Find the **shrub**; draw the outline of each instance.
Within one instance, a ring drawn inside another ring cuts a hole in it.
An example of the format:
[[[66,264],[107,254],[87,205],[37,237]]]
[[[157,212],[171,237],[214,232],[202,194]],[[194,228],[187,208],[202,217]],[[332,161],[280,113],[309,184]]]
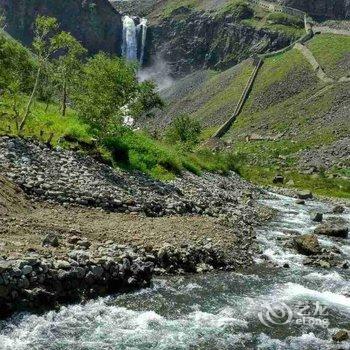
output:
[[[267,18],[268,21],[273,24],[280,24],[299,28],[303,28],[304,26],[304,21],[300,18],[299,17],[286,14],[282,13],[271,13]]]
[[[166,133],[166,140],[170,143],[181,143],[185,148],[190,149],[199,142],[199,138],[202,130],[201,124],[195,119],[191,118],[187,115],[182,115],[175,118],[168,129]]]
[[[253,10],[247,3],[243,1],[239,1],[239,2],[230,3],[226,5],[223,9],[223,13],[230,14],[236,19],[240,20],[252,18],[254,16],[254,12]]]

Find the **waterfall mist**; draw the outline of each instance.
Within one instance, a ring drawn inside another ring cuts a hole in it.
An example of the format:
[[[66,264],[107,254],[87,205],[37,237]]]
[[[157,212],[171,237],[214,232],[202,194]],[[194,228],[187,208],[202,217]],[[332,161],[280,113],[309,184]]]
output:
[[[170,68],[166,61],[160,57],[156,57],[153,59],[154,63],[150,66],[142,69],[138,72],[138,77],[140,81],[151,80],[155,82],[159,91],[169,88],[173,84],[174,80],[170,74]]]

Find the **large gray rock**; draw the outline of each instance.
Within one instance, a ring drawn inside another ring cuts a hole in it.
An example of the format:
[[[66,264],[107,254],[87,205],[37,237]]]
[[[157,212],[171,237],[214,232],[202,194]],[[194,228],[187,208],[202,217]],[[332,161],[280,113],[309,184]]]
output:
[[[311,199],[313,198],[313,196],[311,192],[312,191],[305,190],[303,191],[299,191],[297,194],[298,198],[302,200]]]
[[[321,248],[317,238],[315,235],[311,234],[305,234],[294,238],[294,244],[298,252],[305,255],[313,255],[317,254],[321,252]]]

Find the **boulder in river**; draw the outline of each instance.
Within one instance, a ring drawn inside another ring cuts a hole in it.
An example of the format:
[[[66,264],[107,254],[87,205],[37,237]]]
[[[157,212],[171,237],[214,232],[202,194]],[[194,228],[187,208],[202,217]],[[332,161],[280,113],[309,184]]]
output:
[[[333,340],[337,342],[340,342],[345,341],[349,339],[349,335],[348,331],[344,330],[339,330],[341,331],[336,332],[332,337]]]
[[[310,216],[312,221],[317,222],[322,222],[323,220],[323,214],[318,212],[315,212],[310,215],[312,216]]]
[[[313,198],[313,196],[311,192],[312,191],[305,190],[304,191],[300,191],[297,193],[297,197],[302,200],[311,199]]]
[[[349,230],[347,226],[327,223],[320,225],[314,230],[314,234],[319,234],[324,235],[331,236],[339,238],[347,238]]]
[[[342,214],[345,210],[345,208],[341,205],[337,205],[332,209],[332,213],[337,214]]]
[[[295,247],[299,253],[306,255],[314,255],[320,253],[321,249],[321,248],[316,235],[312,234],[305,234],[294,238],[294,243]]]

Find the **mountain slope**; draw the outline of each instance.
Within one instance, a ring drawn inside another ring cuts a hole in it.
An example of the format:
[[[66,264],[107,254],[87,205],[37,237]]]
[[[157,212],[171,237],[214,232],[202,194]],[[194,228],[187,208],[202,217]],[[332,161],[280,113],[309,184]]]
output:
[[[274,174],[287,172],[286,179],[303,186],[312,174],[318,182],[321,189],[329,186],[329,177],[334,186],[334,190],[342,192],[350,191],[348,178],[350,165],[349,139],[350,129],[349,115],[350,101],[350,82],[338,82],[337,79],[348,74],[350,61],[350,37],[328,34],[316,36],[306,44],[331,80],[335,79],[334,83],[326,83],[318,78],[317,74],[301,52],[296,49],[265,59],[242,111],[224,139],[235,152],[243,174],[252,179],[271,184]],[[188,77],[178,81],[163,94],[167,100],[167,107],[158,117],[169,122],[176,115],[185,113],[200,120],[206,128],[205,135],[210,135],[231,115],[253,68],[251,60],[246,60],[239,65],[221,73],[201,73],[206,79],[184,96],[180,93],[190,81]],[[327,176],[323,185],[318,176]]]

